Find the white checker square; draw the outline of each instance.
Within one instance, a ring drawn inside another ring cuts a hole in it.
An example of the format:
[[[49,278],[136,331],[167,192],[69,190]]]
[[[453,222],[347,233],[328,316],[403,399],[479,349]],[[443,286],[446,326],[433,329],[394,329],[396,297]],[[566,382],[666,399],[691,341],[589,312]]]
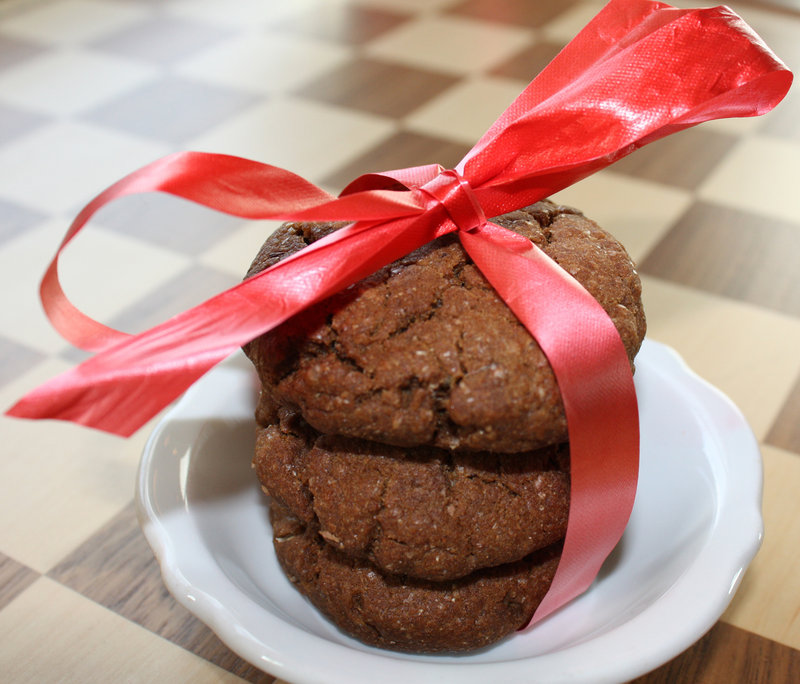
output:
[[[346,48],[333,44],[309,40],[296,36],[287,36],[276,33],[249,33],[218,44],[206,51],[196,54],[176,67],[177,73],[198,80],[259,93],[282,92],[294,88],[345,62],[351,54]]]
[[[62,253],[59,264],[59,278],[66,295],[78,308],[99,321],[107,323],[118,313],[141,298],[157,290],[160,286],[188,268],[190,261],[188,257],[127,236],[108,231],[90,222]],[[11,240],[0,253],[0,306],[3,312],[3,336],[47,354],[57,353],[67,344],[53,329],[44,314],[39,299],[38,284],[63,235],[68,227],[68,221],[52,220]]]
[[[405,119],[405,125],[416,132],[444,138],[471,145],[475,143],[514,100],[526,86],[525,82],[495,77],[477,77],[459,83],[416,110]]]
[[[763,511],[765,530],[764,542],[753,562],[748,568],[745,577],[730,606],[723,616],[725,622],[796,649],[800,649],[800,626],[797,608],[800,603],[800,585],[797,581],[797,569],[800,564],[800,546],[785,541],[800,538],[800,503],[797,498],[797,492],[800,488],[800,459],[797,454],[762,444],[761,450],[764,467]]]
[[[0,459],[0,550],[39,572],[46,572],[130,502],[140,454],[153,421],[128,440],[61,421],[44,422],[1,416],[0,421],[5,453],[16,457]],[[9,407],[27,392],[69,369],[69,364],[51,357],[0,389],[0,400]]]
[[[370,56],[422,68],[432,69],[457,75],[480,73],[489,69],[509,58],[532,42],[534,33],[526,29],[498,24],[492,24],[454,16],[431,16],[409,22],[375,40],[367,46],[366,53]]]
[[[643,278],[643,301],[647,315],[648,337],[673,346],[686,361],[691,369],[730,397],[744,414],[757,439],[763,441],[800,372],[800,320],[751,305],[668,282],[645,274]]]
[[[243,277],[267,237],[280,225],[280,221],[265,220],[261,221],[246,221],[228,237],[221,240],[198,257],[198,261],[204,265],[228,273],[238,278]]]
[[[226,26],[246,30],[257,29],[301,10],[314,7],[318,0],[236,0],[236,2],[226,2],[218,0],[177,0],[167,5],[166,10],[174,15],[189,18],[216,26]]]
[[[722,134],[732,135],[739,138],[743,138],[753,134],[764,126],[769,114],[765,116],[747,117],[737,117],[718,119],[707,121],[699,125],[705,130],[713,131]]]
[[[65,0],[55,3],[35,3],[30,10],[4,19],[0,31],[4,34],[20,38],[56,45],[72,45],[100,38],[134,24],[148,14],[149,10],[144,6],[133,3],[102,0]]]
[[[0,614],[0,639],[4,643],[0,655],[0,668],[7,682],[23,683],[68,682],[146,682],[242,684],[245,680],[200,657],[46,577],[41,577],[13,600]]]
[[[800,53],[797,49],[798,44],[797,39],[800,23],[797,3],[792,0],[783,0],[784,6],[793,2],[791,6],[780,12],[768,11],[768,3],[763,3],[764,7],[746,7],[738,6],[733,8],[741,16],[768,45],[787,66],[796,74],[800,66]]]
[[[622,243],[634,261],[641,260],[669,230],[692,203],[692,192],[674,187],[666,186],[616,173],[611,168],[599,172],[553,195],[552,200],[577,208],[612,234]],[[610,202],[608,198],[624,198],[624,201]]]
[[[740,142],[715,169],[700,187],[699,196],[704,199],[749,211],[754,211],[754,197],[758,200],[756,211],[760,213],[795,223],[800,215],[800,194],[797,189],[800,182],[800,143],[781,139],[753,136]]]
[[[63,349],[67,344],[52,327],[45,315],[39,299],[39,282],[68,226],[66,221],[52,221],[28,230],[6,243],[0,253],[0,309],[3,313],[2,320],[4,336],[28,347],[46,354],[54,354]]]
[[[74,122],[64,121],[39,128],[34,132],[0,148],[0,168],[14,169],[14,173],[4,173],[0,178],[0,196],[49,215],[67,212],[89,201],[92,197],[124,175],[170,151],[167,147],[136,137]]]
[[[63,50],[55,50],[4,71],[0,75],[0,99],[12,105],[37,112],[53,115],[72,115],[95,107],[108,100],[140,86],[156,77],[155,67],[113,56],[76,49],[68,48]]]
[[[313,181],[324,177],[338,167],[390,136],[394,131],[394,122],[375,116],[292,98],[276,98],[256,106],[190,142],[188,147],[205,151],[232,154],[282,167]]]
[[[65,291],[75,305],[93,318],[106,322],[125,308],[144,296],[151,293],[189,266],[190,261],[188,257],[118,233],[105,230],[90,223],[63,253],[59,265],[60,280]]]

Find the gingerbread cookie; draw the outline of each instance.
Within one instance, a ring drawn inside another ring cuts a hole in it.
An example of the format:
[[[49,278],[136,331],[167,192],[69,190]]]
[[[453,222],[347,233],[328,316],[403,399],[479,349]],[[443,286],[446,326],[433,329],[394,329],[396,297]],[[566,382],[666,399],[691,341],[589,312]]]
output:
[[[338,552],[279,505],[272,504],[272,517],[276,555],[286,574],[302,594],[344,631],[368,644],[393,650],[419,652],[457,652],[483,648],[518,630],[528,622],[552,581],[561,551],[557,547],[548,547],[521,561],[477,572],[453,582],[432,582],[385,574],[366,562],[355,560]]]
[[[261,376],[265,407],[275,403],[297,411],[319,432],[344,435],[407,447],[425,445],[454,449],[523,452],[567,440],[565,413],[553,371],[539,346],[497,295],[452,234],[428,244],[253,341],[245,349]],[[645,333],[640,281],[628,254],[615,239],[577,211],[542,202],[492,220],[529,238],[573,276],[599,301],[616,325],[632,363]],[[339,224],[284,224],[265,243],[247,275],[252,275],[338,228]],[[266,422],[267,409],[263,406],[259,413]],[[547,297],[546,291],[530,295]]]
[[[316,527],[324,541],[348,556],[367,560],[385,572],[433,580],[447,580],[462,577],[478,569],[515,561],[565,537],[569,507],[568,446],[560,445],[524,453],[456,452],[430,447],[403,448],[338,436],[320,435],[292,415],[279,423],[259,430],[253,464],[265,491],[308,525]]]

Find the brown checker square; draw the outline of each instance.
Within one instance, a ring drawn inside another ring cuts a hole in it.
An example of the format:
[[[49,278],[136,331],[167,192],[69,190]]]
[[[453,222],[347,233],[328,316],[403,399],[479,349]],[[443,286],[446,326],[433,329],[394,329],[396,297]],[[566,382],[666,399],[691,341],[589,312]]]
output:
[[[550,0],[544,1],[538,0],[534,2],[530,0],[465,0],[450,9],[451,13],[463,15],[482,20],[501,22],[524,26],[537,27],[542,26],[575,4],[578,0]]]
[[[10,340],[4,337],[0,336],[0,385],[7,383],[16,378],[43,360],[45,356],[37,351]]]
[[[298,93],[306,98],[368,112],[379,115],[399,118],[408,114],[458,81],[456,78],[432,71],[426,70],[364,58],[349,62],[304,86]]]
[[[168,75],[163,78],[122,95],[85,114],[83,118],[91,122],[130,133],[172,143],[179,144],[204,132],[211,127],[225,120],[255,101],[255,96],[235,90],[197,82]]]
[[[687,189],[693,189],[698,187],[736,143],[737,137],[727,134],[700,128],[693,128],[682,131],[678,134],[649,144],[615,163],[613,167],[614,172],[628,175],[637,178]]]
[[[703,684],[728,684],[732,682],[767,683],[786,683],[800,681],[800,651],[723,622],[718,622],[703,638],[686,651],[654,672],[634,680],[629,684],[673,684],[680,682]]]
[[[165,15],[158,15],[89,44],[94,48],[120,55],[164,64],[168,64],[187,57],[200,50],[205,50],[219,41],[231,35],[233,31],[214,27],[189,20]]]
[[[740,0],[740,4],[751,5],[765,9],[777,14],[782,14],[796,19],[800,17],[800,3],[796,0]]]
[[[310,37],[339,42],[349,45],[359,45],[375,38],[408,20],[408,16],[394,13],[381,9],[321,3],[306,11],[276,23],[275,28],[286,30]]]
[[[766,443],[800,455],[800,379],[799,377],[765,439]]]
[[[125,309],[111,321],[111,326],[117,329],[133,332],[144,331],[193,306],[237,284],[239,280],[227,274],[199,265],[194,265],[156,290]]]
[[[339,169],[324,180],[324,184],[330,187],[341,189],[358,176],[365,173],[384,171],[434,163],[438,163],[447,168],[453,168],[469,150],[469,146],[459,144],[433,137],[405,131],[401,131],[355,160]]]
[[[530,81],[544,69],[563,48],[564,44],[545,41],[541,41],[532,45],[505,62],[499,65],[492,70],[493,75],[522,80]]]
[[[703,202],[695,203],[639,264],[641,272],[795,316],[800,316],[800,280],[797,276],[797,255],[800,251],[800,225],[784,222],[756,213],[758,206],[754,199],[752,213]]]
[[[273,684],[274,678],[256,669],[230,651],[209,629],[175,601],[164,588],[159,568],[138,526],[134,505],[132,503],[47,574],[48,576],[129,620],[196,654],[250,682],[261,684]]]
[[[37,572],[0,553],[0,609],[4,608],[7,604],[34,582],[40,576]]]

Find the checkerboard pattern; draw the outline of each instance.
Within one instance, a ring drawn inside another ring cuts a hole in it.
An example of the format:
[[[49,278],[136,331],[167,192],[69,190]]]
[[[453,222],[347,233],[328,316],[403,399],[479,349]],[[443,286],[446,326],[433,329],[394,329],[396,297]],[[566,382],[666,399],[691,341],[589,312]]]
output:
[[[192,149],[239,155],[283,166],[334,192],[360,173],[434,162],[452,167],[523,87],[597,11],[603,3],[593,0],[0,0],[0,398],[7,407],[27,390],[84,358],[49,328],[37,301],[37,282],[75,212],[101,189],[128,172],[171,151]],[[765,542],[734,601],[717,626],[698,645],[640,682],[800,681],[800,503],[800,98],[796,87],[782,106],[764,118],[709,123],[648,147],[558,195],[617,234],[641,267],[651,337],[675,347],[694,370],[729,395],[745,414],[762,446],[765,465]],[[136,520],[132,499],[139,454],[152,424],[127,441],[68,425],[2,419],[0,466],[0,671],[8,682],[76,681],[273,682],[273,678],[241,660],[168,595]],[[242,221],[156,195],[126,198],[104,209],[65,254],[61,273],[66,291],[79,307],[112,326],[135,332],[238,282],[273,223]],[[800,70],[800,3],[730,2],[795,71]]]

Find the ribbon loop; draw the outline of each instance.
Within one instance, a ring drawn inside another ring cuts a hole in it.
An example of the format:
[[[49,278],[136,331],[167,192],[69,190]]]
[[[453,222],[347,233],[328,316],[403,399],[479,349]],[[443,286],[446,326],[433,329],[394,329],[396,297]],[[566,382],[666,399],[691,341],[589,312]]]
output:
[[[470,232],[479,228],[487,223],[487,218],[475,194],[468,181],[455,170],[449,169],[442,171],[431,180],[415,189],[423,194],[430,200],[427,204],[441,204],[453,222],[460,231]]]

